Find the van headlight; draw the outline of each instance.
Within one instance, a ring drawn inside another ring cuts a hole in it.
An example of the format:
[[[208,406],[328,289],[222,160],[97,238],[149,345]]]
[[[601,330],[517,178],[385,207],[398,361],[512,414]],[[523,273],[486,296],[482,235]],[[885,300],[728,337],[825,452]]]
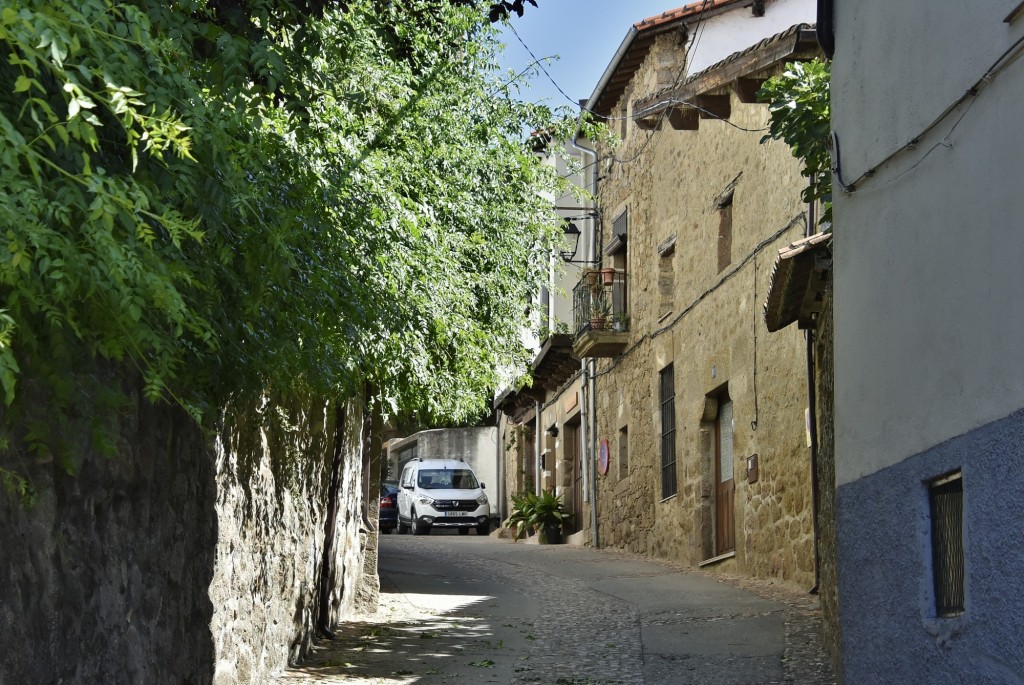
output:
[[[486,494],[481,493],[476,499],[477,503],[481,505],[484,505],[488,503],[488,500]]]
[[[424,495],[419,495],[417,498],[418,503],[432,506],[434,503],[433,499]]]

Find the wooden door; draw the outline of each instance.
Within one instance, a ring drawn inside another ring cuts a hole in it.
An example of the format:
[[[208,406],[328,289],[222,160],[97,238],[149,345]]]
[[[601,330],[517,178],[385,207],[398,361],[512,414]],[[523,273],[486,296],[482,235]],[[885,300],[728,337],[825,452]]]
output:
[[[566,424],[564,428],[565,444],[564,443],[565,454],[564,463],[569,464],[571,469],[570,477],[572,485],[570,497],[571,501],[564,502],[567,508],[573,515],[571,530],[576,531],[581,530],[583,519],[583,493],[582,478],[583,474],[582,465],[582,447],[580,441],[579,423],[575,424]]]
[[[733,440],[733,406],[730,400],[723,398],[719,404],[719,409],[715,424],[716,487],[715,494],[715,520],[716,556],[735,549],[735,509],[734,494],[735,490]]]

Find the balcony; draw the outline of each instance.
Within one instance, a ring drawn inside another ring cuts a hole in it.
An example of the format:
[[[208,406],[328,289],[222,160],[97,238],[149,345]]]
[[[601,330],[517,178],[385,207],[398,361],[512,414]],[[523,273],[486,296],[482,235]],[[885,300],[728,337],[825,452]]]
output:
[[[573,353],[577,358],[598,357],[614,357],[620,354],[628,344],[630,319],[627,310],[627,284],[625,272],[616,271],[612,274],[586,274],[573,290],[573,309],[574,331]],[[594,282],[589,279],[596,275]]]

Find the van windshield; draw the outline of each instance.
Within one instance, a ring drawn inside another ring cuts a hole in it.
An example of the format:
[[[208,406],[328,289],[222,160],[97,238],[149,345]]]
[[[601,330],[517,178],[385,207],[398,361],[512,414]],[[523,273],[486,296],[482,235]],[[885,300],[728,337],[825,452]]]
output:
[[[430,469],[418,471],[417,486],[422,489],[475,489],[479,487],[477,479],[471,470],[465,469],[456,469],[452,470],[442,469]]]

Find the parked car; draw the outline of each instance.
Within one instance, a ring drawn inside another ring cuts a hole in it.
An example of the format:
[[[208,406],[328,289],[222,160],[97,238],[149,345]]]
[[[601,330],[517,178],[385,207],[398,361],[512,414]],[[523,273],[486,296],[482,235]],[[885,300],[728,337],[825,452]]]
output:
[[[483,483],[479,482],[470,466],[461,459],[430,459],[414,458],[404,466],[399,482],[399,496],[398,529],[401,534],[411,529],[414,535],[428,535],[433,528],[455,528],[462,534],[468,534],[470,529],[475,529],[478,535],[488,535],[490,531],[490,509]]]
[[[380,488],[379,515],[378,527],[380,532],[385,534],[390,533],[398,526],[398,495],[399,489],[396,482],[382,482]]]

